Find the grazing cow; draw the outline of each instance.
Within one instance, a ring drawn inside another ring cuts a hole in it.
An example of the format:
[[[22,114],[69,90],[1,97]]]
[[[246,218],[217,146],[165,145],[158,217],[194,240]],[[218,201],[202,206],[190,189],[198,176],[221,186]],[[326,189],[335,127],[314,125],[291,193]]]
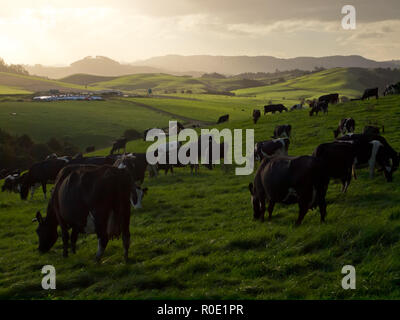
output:
[[[393,84],[387,85],[383,94],[385,96],[389,95],[400,94],[400,82],[396,83],[398,84]]]
[[[217,124],[223,123],[228,121],[229,119],[229,114],[225,115],[224,115],[220,117],[219,118],[217,122]]]
[[[31,199],[32,199],[36,188],[38,184],[41,184],[44,195],[44,199],[46,199],[46,187],[47,183],[55,181],[56,177],[60,170],[68,164],[66,161],[58,159],[52,159],[43,161],[33,164],[24,178],[20,190],[20,196],[22,200],[26,200],[30,189],[31,189]]]
[[[388,143],[384,137],[378,136],[359,134],[349,134],[337,139],[338,142],[354,144],[356,152],[356,158],[353,165],[353,174],[356,180],[355,167],[362,168],[360,167],[369,166],[370,174],[370,178],[374,178],[374,171],[376,164],[383,170],[385,178],[389,182],[391,182],[393,178],[393,174],[397,169],[399,165],[399,155]]]
[[[319,96],[318,102],[326,102],[327,104],[331,103],[332,104],[337,104],[339,101],[339,94],[335,93],[333,94],[324,95],[320,97]]]
[[[334,143],[325,143],[318,146],[313,152],[313,156],[320,160],[321,163],[328,176],[328,178],[339,179],[342,181],[342,192],[345,193],[350,183],[352,175],[352,170],[353,166],[356,156],[356,150],[354,145],[346,143],[332,142]]]
[[[212,170],[216,163],[217,163],[227,155],[230,149],[229,148],[229,144],[225,142],[220,143],[216,143],[213,139],[208,147],[207,154],[207,158],[208,160],[206,166],[208,169]]]
[[[94,152],[95,150],[95,146],[88,146],[86,149],[86,153]]]
[[[253,113],[252,115],[254,124],[256,124],[258,120],[261,116],[261,111],[259,109],[255,109],[254,108]]]
[[[328,104],[326,101],[322,101],[314,104],[309,113],[310,117],[314,115],[314,112],[317,116],[319,112],[329,113],[328,112]]]
[[[259,219],[264,222],[265,207],[265,202],[268,201],[268,219],[271,219],[275,203],[293,204],[298,202],[299,208],[299,215],[295,225],[300,225],[308,210],[318,206],[320,210],[321,222],[325,222],[326,212],[326,205],[325,196],[328,188],[329,180],[323,167],[318,159],[311,156],[289,157],[280,157],[282,156],[269,159],[264,159],[257,171],[255,176],[254,183],[249,184],[254,219]]]
[[[339,124],[337,129],[333,131],[334,133],[334,138],[336,139],[339,135],[340,134],[344,135],[348,133],[354,133],[355,127],[355,120],[352,118],[345,118],[340,120]]]
[[[282,111],[286,111],[287,113],[288,109],[282,104],[270,104],[272,105],[268,105],[264,106],[264,115],[270,112],[274,114],[276,112],[282,113]]]
[[[8,191],[9,192],[19,193],[21,189],[21,186],[26,174],[21,175],[18,173],[14,173],[5,177],[3,186],[2,187],[2,192]]]
[[[39,252],[48,252],[53,246],[58,238],[57,227],[61,226],[63,245],[63,256],[68,257],[69,238],[71,240],[72,253],[76,252],[76,243],[79,233],[96,233],[98,238],[98,248],[95,260],[100,261],[109,240],[122,235],[125,262],[127,261],[130,242],[130,233],[129,229],[130,217],[130,203],[131,191],[133,184],[130,177],[126,170],[108,166],[99,167],[95,166],[90,168],[86,167],[74,170],[68,174],[61,174],[56,184],[47,208],[47,215],[44,219],[38,211],[34,220],[40,222],[36,231],[39,238]],[[68,232],[72,227],[71,238]]]
[[[363,95],[361,99],[362,100],[368,99],[368,101],[370,97],[376,97],[377,100],[379,97],[378,92],[378,88],[373,88],[371,89],[367,89],[365,90]]]
[[[119,149],[124,149],[124,154],[126,150],[126,148],[127,138],[121,138],[114,142],[112,148],[110,152],[110,155],[113,155],[115,151],[116,152],[118,152],[121,150]]]
[[[275,127],[274,132],[272,138],[276,139],[279,138],[290,138],[292,129],[291,125],[279,125]]]
[[[260,161],[265,158],[269,158],[277,156],[287,156],[290,143],[290,140],[286,138],[280,138],[278,139],[266,141],[255,143],[254,153],[254,157],[256,160]]]

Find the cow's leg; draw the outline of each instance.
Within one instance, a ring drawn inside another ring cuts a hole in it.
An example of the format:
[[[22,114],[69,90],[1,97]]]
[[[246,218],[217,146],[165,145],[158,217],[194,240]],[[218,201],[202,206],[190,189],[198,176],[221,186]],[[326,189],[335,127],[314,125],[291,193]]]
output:
[[[272,213],[274,208],[275,202],[271,201],[270,200],[268,207],[268,220],[270,221],[272,218]]]
[[[76,243],[78,238],[78,234],[79,232],[77,228],[73,227],[72,229],[71,236],[71,249],[73,254],[77,253],[76,252]]]
[[[63,257],[68,257],[69,234],[68,230],[65,226],[61,226],[62,232],[63,250]]]
[[[260,199],[260,221],[263,222],[264,222],[265,213],[266,207],[265,203],[265,199]]]
[[[326,202],[325,197],[321,197],[320,201],[319,202],[319,206],[321,221],[321,223],[323,223],[325,222],[326,214]]]
[[[32,201],[35,192],[37,188],[38,188],[36,184],[34,184],[31,188],[31,199]]]
[[[46,200],[46,191],[47,193],[46,186],[46,182],[42,182],[42,188],[44,196],[44,200]]]
[[[108,238],[105,232],[104,235],[98,236],[98,249],[96,255],[96,262],[99,263],[104,253],[106,247],[108,243]]]
[[[297,226],[299,226],[302,222],[304,218],[304,217],[308,211],[308,206],[307,201],[303,201],[305,202],[299,202],[299,215],[297,220],[295,224]]]

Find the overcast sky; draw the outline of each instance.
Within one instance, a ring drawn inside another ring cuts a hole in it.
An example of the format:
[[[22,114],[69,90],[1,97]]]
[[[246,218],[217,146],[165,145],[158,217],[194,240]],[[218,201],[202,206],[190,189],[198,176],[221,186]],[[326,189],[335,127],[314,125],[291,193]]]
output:
[[[0,56],[10,63],[21,63],[55,65],[65,65],[89,55],[102,55],[124,62],[128,62],[166,54],[179,54],[186,55],[201,54],[224,55],[270,55],[283,58],[302,56],[350,55],[355,54],[378,60],[400,59],[400,0],[205,0],[70,0],[66,1],[54,0],[0,0]],[[346,4],[352,4],[357,9],[357,30],[343,30],[341,26],[341,7]]]

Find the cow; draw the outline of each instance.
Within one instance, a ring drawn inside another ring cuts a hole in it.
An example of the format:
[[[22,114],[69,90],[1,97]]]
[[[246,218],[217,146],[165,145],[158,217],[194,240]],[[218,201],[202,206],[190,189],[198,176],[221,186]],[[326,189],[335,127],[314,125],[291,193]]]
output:
[[[335,142],[330,143],[325,143],[318,146],[314,151],[312,155],[318,159],[319,159],[329,179],[331,178],[336,179],[340,179],[342,183],[342,192],[345,193],[346,192],[351,181],[353,165],[356,157],[356,149],[354,144]]]
[[[14,173],[5,177],[3,186],[2,187],[2,192],[8,191],[9,192],[19,193],[21,189],[21,186],[26,174],[21,175],[18,173]]]
[[[339,135],[340,134],[344,135],[348,133],[354,133],[355,127],[355,120],[352,118],[344,118],[339,121],[339,124],[337,129],[333,131],[335,140]]]
[[[388,143],[384,137],[376,135],[354,134],[346,135],[336,140],[340,142],[354,144],[356,152],[356,157],[353,166],[353,174],[355,179],[357,178],[355,170],[356,166],[360,168],[365,166],[369,166],[369,174],[370,178],[374,178],[374,171],[376,164],[383,170],[387,182],[391,182],[393,179],[393,173],[399,168],[399,155]]]
[[[378,92],[378,88],[370,88],[372,89],[367,89],[365,90],[363,95],[361,99],[362,100],[368,99],[368,101],[370,97],[376,97],[377,100],[379,97]]]
[[[254,124],[256,124],[258,120],[261,116],[261,111],[259,109],[255,109],[254,108],[253,113],[252,115]]]
[[[86,153],[90,153],[95,151],[95,146],[88,146],[86,149]]]
[[[393,84],[387,85],[384,91],[383,95],[385,96],[389,95],[400,94],[400,82],[396,83],[398,84]]]
[[[328,112],[328,104],[326,101],[322,101],[314,104],[309,113],[310,117],[314,115],[314,112],[317,116],[319,112],[329,113]]]
[[[127,138],[123,138],[116,140],[113,144],[112,148],[110,152],[110,155],[113,155],[115,151],[119,152],[121,150],[119,149],[124,149],[124,154],[126,150],[126,148]]]
[[[254,153],[254,158],[258,161],[262,161],[262,159],[266,158],[270,158],[276,156],[286,156],[288,153],[288,149],[290,144],[290,140],[286,138],[281,138],[273,140],[259,142],[255,144]]]
[[[318,102],[326,102],[328,104],[337,104],[339,101],[339,94],[335,93],[334,94],[330,94],[321,96],[319,97]]]
[[[224,115],[220,117],[219,118],[217,122],[217,124],[223,123],[228,121],[229,119],[229,114],[225,114],[227,115]]]
[[[300,225],[308,210],[318,206],[320,211],[321,222],[325,222],[326,212],[326,203],[325,198],[329,182],[329,178],[319,160],[312,156],[302,156],[296,157],[281,156],[263,160],[255,175],[254,182],[249,184],[249,189],[251,196],[251,201],[253,208],[253,216],[255,220],[260,219],[263,223],[266,206],[264,202],[268,201],[268,220],[271,220],[274,207],[276,203],[293,204],[298,203],[299,209],[299,214],[295,225]]]
[[[57,181],[47,208],[47,215],[44,219],[40,212],[36,212],[36,218],[32,221],[38,221],[39,225],[36,231],[39,238],[39,251],[43,253],[48,252],[53,246],[58,238],[57,227],[61,226],[63,245],[63,256],[68,257],[69,238],[70,239],[72,252],[76,253],[76,244],[79,233],[96,233],[98,238],[98,248],[95,261],[100,261],[109,240],[122,235],[125,261],[128,261],[128,253],[130,242],[130,233],[129,229],[130,217],[130,203],[131,191],[133,184],[127,170],[105,165],[100,167],[96,166],[89,168],[84,166],[67,174],[61,174]],[[71,238],[68,232],[72,227]]]
[[[38,184],[41,184],[44,196],[44,199],[46,199],[46,185],[50,182],[54,182],[60,170],[68,164],[66,161],[58,159],[53,159],[34,163],[27,173],[24,178],[20,190],[20,196],[22,200],[26,200],[30,189],[31,191],[31,199],[32,199],[36,188]]]
[[[115,166],[127,167],[131,174],[133,181],[137,184],[143,184],[146,170],[148,170],[150,176],[157,176],[157,169],[156,165],[149,164],[146,157],[146,153],[130,153],[118,158],[114,163],[114,167]]]
[[[270,104],[272,105],[268,105],[264,106],[264,115],[270,112],[274,114],[276,112],[282,113],[282,111],[286,111],[287,113],[288,109],[282,104]]]
[[[276,139],[279,138],[290,138],[292,129],[291,125],[279,125],[275,127],[272,138]]]

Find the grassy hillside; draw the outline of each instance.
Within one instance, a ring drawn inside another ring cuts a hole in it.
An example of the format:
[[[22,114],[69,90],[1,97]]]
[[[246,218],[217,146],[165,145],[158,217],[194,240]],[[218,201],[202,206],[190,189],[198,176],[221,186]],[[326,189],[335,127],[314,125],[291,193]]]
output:
[[[271,222],[260,223],[252,221],[252,210],[247,186],[254,176],[235,176],[232,168],[209,171],[202,166],[199,176],[191,176],[188,168],[177,169],[176,174],[144,180],[149,192],[144,201],[142,210],[133,211],[131,221],[132,241],[129,264],[123,264],[121,241],[110,241],[101,266],[93,263],[97,242],[94,236],[81,236],[78,241],[78,253],[66,259],[62,258],[61,238],[48,254],[38,255],[37,246],[36,225],[31,222],[36,210],[44,210],[46,204],[38,191],[33,201],[23,202],[15,195],[0,194],[2,222],[0,226],[0,298],[96,298],[100,299],[113,298],[138,299],[155,298],[294,299],[400,298],[400,173],[396,171],[393,183],[387,183],[379,173],[375,179],[370,180],[366,170],[359,171],[359,179],[351,183],[347,194],[340,194],[340,185],[331,183],[327,197],[327,224],[320,225],[318,211],[308,212],[301,227],[293,227],[298,213],[297,206],[277,205]],[[400,97],[388,97],[377,101],[355,102],[331,107],[328,116],[309,117],[306,110],[264,117],[254,126],[249,117],[220,126],[231,128],[255,128],[256,141],[270,138],[275,124],[290,123],[293,127],[293,137],[289,152],[292,155],[310,154],[319,143],[333,140],[332,131],[342,117],[351,116],[356,120],[357,132],[371,118],[385,123],[385,136],[396,150],[400,151],[399,114]],[[57,290],[47,291],[41,289],[41,267],[46,264],[53,264],[57,271]],[[344,291],[341,286],[341,268],[348,264],[354,265],[357,273],[357,289]],[[143,141],[134,141],[127,146],[130,151],[143,151],[147,148]],[[96,152],[106,154],[108,150]]]
[[[65,83],[61,81],[51,80],[35,76],[23,75],[10,73],[0,72],[0,93],[1,94],[31,93],[39,91],[46,91],[51,89],[55,89],[63,91],[78,91],[76,90],[87,91],[84,86],[82,86],[70,83]],[[1,88],[5,86],[10,88],[1,90]],[[21,92],[16,92],[16,90],[19,91]]]
[[[88,74],[76,74],[72,75],[58,80],[66,83],[70,83],[80,85],[86,85],[98,82],[107,81],[113,80],[114,79],[118,77],[114,77],[108,76],[110,77],[104,76],[100,76]]]
[[[383,89],[389,83],[397,82],[400,77],[400,70],[392,70],[379,69],[373,70],[357,68],[335,68],[289,80],[285,82],[273,85],[261,87],[245,89],[241,89],[234,91],[238,96],[253,96],[270,100],[274,102],[281,102],[290,105],[298,102],[303,98],[316,98],[324,94],[338,92],[341,96],[345,96],[353,98],[361,96],[363,91],[367,88],[376,87]]]
[[[138,106],[117,100],[109,100],[105,101],[85,101],[33,102],[0,101],[0,121],[2,128],[11,133],[21,135],[25,133],[30,135],[35,142],[47,142],[51,136],[62,140],[66,139],[75,145],[84,148],[90,145],[94,145],[98,148],[110,145],[114,139],[120,137],[126,129],[135,129],[140,132],[150,127],[163,127],[168,126],[169,116]]]

